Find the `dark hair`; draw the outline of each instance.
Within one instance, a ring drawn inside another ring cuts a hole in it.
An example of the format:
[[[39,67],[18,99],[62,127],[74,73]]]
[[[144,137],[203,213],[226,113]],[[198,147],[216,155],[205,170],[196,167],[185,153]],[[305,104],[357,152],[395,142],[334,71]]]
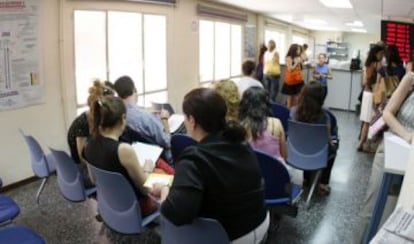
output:
[[[254,71],[256,66],[255,62],[251,61],[252,60],[248,60],[244,62],[242,66],[242,70],[244,75],[248,76],[252,75]]]
[[[307,50],[308,46],[308,44],[304,43],[303,45],[303,49],[306,50]]]
[[[376,45],[374,45],[369,51],[365,64],[365,67],[367,67],[371,65],[372,63],[380,61],[377,58],[377,53],[378,53],[385,50],[384,46]]]
[[[123,99],[124,99],[132,95],[136,90],[135,85],[131,78],[128,76],[122,76],[115,81],[114,86],[115,89],[119,97],[120,97]]]
[[[309,123],[314,123],[318,121],[321,117],[323,113],[322,107],[324,98],[323,87],[319,82],[315,81],[311,81],[302,88],[299,98],[299,101],[295,117],[297,121]]]
[[[269,96],[267,91],[260,87],[251,87],[244,92],[242,98],[239,109],[239,120],[244,127],[251,131],[252,138],[255,140],[262,134],[263,130],[267,128],[267,117],[272,114]]]
[[[294,44],[290,44],[292,45],[290,46],[288,51],[286,57],[291,57],[293,59],[298,56],[297,51],[297,50],[302,47],[295,43]]]
[[[225,140],[236,143],[244,141],[246,133],[243,127],[235,121],[226,122],[227,107],[223,97],[219,93],[212,89],[208,88],[196,88],[185,95],[183,103],[183,111],[186,116],[192,116],[197,124],[207,133],[212,134],[221,134]]]
[[[267,48],[265,44],[263,42],[260,46],[259,54],[261,55],[265,55],[264,54],[267,50]]]
[[[394,45],[391,45],[387,47],[385,51],[385,56],[387,63],[387,69],[388,73],[391,73],[392,71],[392,64],[397,65],[395,66],[400,66],[404,63],[403,62],[400,56],[398,48]]]
[[[111,89],[114,94],[115,88],[115,87],[113,83],[109,81],[104,81],[104,84],[106,87]]]
[[[97,100],[94,104],[93,124],[92,133],[94,136],[99,135],[99,128],[111,128],[118,125],[122,121],[122,117],[126,115],[126,109],[125,105],[121,99],[117,97],[102,97],[101,99]]]

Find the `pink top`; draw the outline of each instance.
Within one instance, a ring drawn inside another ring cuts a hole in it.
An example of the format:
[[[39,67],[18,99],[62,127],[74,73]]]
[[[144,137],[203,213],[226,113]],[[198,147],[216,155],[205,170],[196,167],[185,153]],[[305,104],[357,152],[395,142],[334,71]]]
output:
[[[285,164],[285,161],[281,155],[280,150],[280,139],[271,135],[270,131],[266,129],[264,129],[264,130],[260,136],[254,141],[253,140],[249,140],[250,145],[255,149],[277,158],[281,163]]]

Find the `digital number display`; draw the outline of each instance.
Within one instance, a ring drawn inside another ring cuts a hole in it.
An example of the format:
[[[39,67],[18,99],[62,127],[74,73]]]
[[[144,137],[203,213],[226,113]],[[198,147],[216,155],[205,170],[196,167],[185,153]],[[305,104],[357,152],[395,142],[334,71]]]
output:
[[[414,48],[414,25],[412,24],[398,22],[390,21],[382,21],[381,28],[381,38],[385,43],[387,45],[396,45],[399,51],[401,57],[406,63],[409,59],[410,55]]]

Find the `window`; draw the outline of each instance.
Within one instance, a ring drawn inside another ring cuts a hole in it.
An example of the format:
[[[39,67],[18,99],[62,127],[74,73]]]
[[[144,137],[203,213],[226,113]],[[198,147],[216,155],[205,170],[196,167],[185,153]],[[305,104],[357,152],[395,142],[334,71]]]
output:
[[[227,78],[236,77],[241,75],[242,49],[242,29],[241,25],[229,24],[229,23],[200,20],[199,27],[199,63],[200,67],[199,74],[201,83],[204,83]]]
[[[274,40],[276,44],[276,50],[278,51],[280,59],[280,63],[283,64],[285,63],[285,57],[287,53],[286,38],[286,37],[285,33],[273,30],[265,30],[265,41],[266,45],[270,40]]]
[[[138,93],[138,106],[149,106],[152,101],[167,102],[167,79],[166,20],[166,16],[145,14],[130,12],[108,11],[92,11],[76,10],[74,19],[75,35],[75,59],[77,102],[78,107],[85,106],[91,81],[95,79],[114,81],[122,75],[128,75],[134,80]]]

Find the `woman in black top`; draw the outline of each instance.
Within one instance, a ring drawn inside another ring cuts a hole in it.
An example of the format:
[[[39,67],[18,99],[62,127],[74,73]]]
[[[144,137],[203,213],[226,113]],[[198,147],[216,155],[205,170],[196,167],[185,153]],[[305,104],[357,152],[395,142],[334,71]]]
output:
[[[136,191],[143,216],[150,214],[157,209],[156,205],[146,195],[151,190],[144,187],[148,172],[149,174],[152,169],[150,161],[141,167],[135,152],[132,146],[126,143],[122,143],[118,141],[126,126],[126,109],[125,105],[121,99],[116,97],[102,97],[94,103],[93,108],[94,113],[92,119],[92,137],[89,139],[84,152],[85,159],[91,164],[101,169],[121,173],[129,181],[131,185]]]
[[[264,202],[264,187],[258,163],[254,153],[248,145],[244,143],[245,132],[242,126],[233,122],[227,125],[225,119],[227,108],[224,100],[215,90],[204,88],[198,88],[187,94],[184,99],[183,108],[185,119],[184,123],[187,131],[200,144],[186,149],[179,159],[174,180],[171,189],[167,186],[156,186],[155,193],[160,195],[162,201],[161,212],[167,219],[176,225],[190,224],[193,220],[199,217],[206,217],[218,220],[227,232],[230,240],[237,242],[249,235],[255,235],[257,243],[262,240],[268,226],[268,219]]]

